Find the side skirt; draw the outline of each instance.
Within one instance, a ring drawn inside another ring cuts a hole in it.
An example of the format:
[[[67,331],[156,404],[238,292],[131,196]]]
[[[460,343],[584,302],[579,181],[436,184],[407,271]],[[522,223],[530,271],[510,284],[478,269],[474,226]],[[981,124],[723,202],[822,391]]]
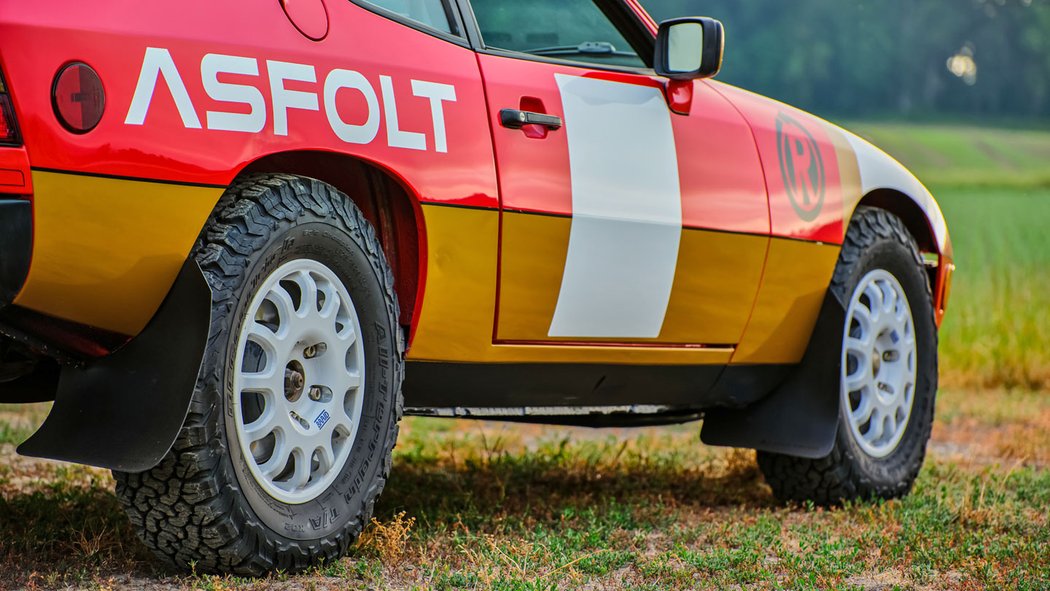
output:
[[[410,362],[406,363],[406,374],[403,389],[406,407],[427,408],[594,407],[647,405],[652,406],[705,407],[705,398],[725,367],[721,365],[667,366],[526,363],[520,364]]]
[[[447,418],[459,418],[556,425],[579,426],[599,428],[606,427],[632,427],[676,424],[701,420],[703,412],[693,408],[653,405],[624,405],[620,406],[593,406],[501,407],[405,408],[405,415]]]
[[[496,364],[446,363],[410,361],[407,365],[404,387],[406,414],[431,417],[464,418],[597,427],[618,427],[672,424],[700,420],[712,408],[750,408],[775,389],[797,370],[797,366],[782,365],[726,366],[719,365],[677,366],[581,364]]]

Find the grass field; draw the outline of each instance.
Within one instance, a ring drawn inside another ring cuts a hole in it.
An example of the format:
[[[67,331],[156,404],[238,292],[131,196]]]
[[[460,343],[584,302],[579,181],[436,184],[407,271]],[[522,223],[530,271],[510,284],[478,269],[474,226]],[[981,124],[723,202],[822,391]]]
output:
[[[945,188],[938,191],[952,234],[957,266],[949,308],[942,332],[942,377],[948,386],[979,386],[1040,389],[1050,389],[1050,230],[1050,189],[1013,189],[987,188]]]
[[[1026,189],[1050,186],[1050,131],[1045,128],[1001,128],[966,125],[892,123],[860,123],[846,123],[847,128],[865,137],[903,162],[926,183],[933,186],[992,187]]]
[[[1050,573],[1047,553],[1050,543],[1050,402],[1044,394],[980,390],[943,392],[930,458],[913,493],[901,501],[856,504],[833,510],[778,506],[758,473],[752,452],[701,447],[696,425],[609,431],[410,418],[404,425],[393,472],[373,524],[350,556],[304,575],[257,580],[173,574],[160,570],[136,541],[112,493],[113,481],[106,471],[13,457],[10,444],[0,444],[0,580],[35,588],[70,586],[146,589],[563,589],[567,588],[638,589],[750,588],[761,589],[1047,589]],[[0,413],[0,420],[19,421],[25,411]]]
[[[153,589],[704,589],[995,589],[1050,590],[1050,231],[1050,133],[951,126],[853,125],[885,147],[925,179],[940,200],[951,227],[959,267],[941,342],[943,384],[928,461],[912,494],[900,501],[850,504],[833,510],[778,505],[759,475],[751,452],[702,447],[696,425],[626,430],[594,430],[413,418],[405,421],[392,475],[373,522],[349,557],[302,575],[252,580],[165,572],[135,539],[112,492],[113,482],[107,471],[17,457],[12,450],[44,416],[47,406],[0,407],[0,589],[65,587]]]
[[[955,251],[957,267],[949,309],[941,335],[942,379],[947,386],[1050,389],[1050,190],[1050,131],[936,125],[862,124],[849,125],[903,162],[923,180],[937,197],[947,219]]]

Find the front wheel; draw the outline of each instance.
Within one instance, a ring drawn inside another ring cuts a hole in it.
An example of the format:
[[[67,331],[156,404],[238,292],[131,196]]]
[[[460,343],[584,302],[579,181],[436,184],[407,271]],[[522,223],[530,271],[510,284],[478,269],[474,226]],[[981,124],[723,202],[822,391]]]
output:
[[[857,498],[893,498],[908,493],[921,467],[932,426],[937,385],[937,333],[930,287],[916,244],[900,219],[883,210],[860,207],[850,224],[830,288],[846,309],[840,350],[832,353],[840,356],[840,376],[838,432],[832,452],[824,458],[810,459],[759,451],[758,463],[775,495],[785,501],[808,501],[826,504]]]
[[[350,200],[329,185],[299,176],[251,176],[229,188],[193,254],[212,287],[213,301],[209,342],[185,425],[168,455],[154,469],[141,473],[117,473],[117,492],[145,544],[172,565],[201,571],[259,575],[275,569],[296,571],[342,554],[360,533],[387,478],[401,410],[402,342],[391,273],[371,226]]]

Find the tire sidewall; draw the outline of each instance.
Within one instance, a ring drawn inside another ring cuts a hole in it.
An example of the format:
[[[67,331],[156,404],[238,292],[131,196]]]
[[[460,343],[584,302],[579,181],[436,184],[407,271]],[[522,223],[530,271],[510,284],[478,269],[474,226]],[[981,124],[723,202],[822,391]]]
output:
[[[894,276],[904,290],[912,316],[916,339],[916,383],[912,407],[904,434],[894,450],[886,456],[878,458],[868,455],[856,441],[847,417],[848,409],[840,400],[840,413],[837,445],[851,457],[866,492],[880,495],[896,489],[904,482],[911,482],[923,460],[932,422],[937,384],[937,336],[932,311],[932,302],[926,276],[914,248],[890,239],[882,239],[865,249],[851,270],[842,302],[847,309],[860,280],[873,270],[882,269]]]
[[[223,365],[218,373],[222,387],[220,401],[224,422],[219,434],[227,452],[222,459],[225,484],[234,489],[233,499],[247,515],[253,515],[275,534],[295,541],[323,540],[341,532],[357,517],[369,512],[374,495],[369,493],[380,475],[396,424],[397,362],[396,336],[393,332],[397,320],[390,318],[390,308],[374,263],[361,242],[337,222],[307,212],[294,223],[283,223],[271,234],[267,243],[251,255],[235,308],[223,319],[228,323],[221,358],[212,361]],[[237,349],[250,302],[267,277],[283,263],[302,258],[313,259],[328,266],[340,279],[349,292],[359,318],[365,352],[365,383],[361,419],[349,457],[333,483],[315,499],[301,504],[286,504],[270,496],[251,473],[238,440],[233,400],[237,394],[233,387]]]

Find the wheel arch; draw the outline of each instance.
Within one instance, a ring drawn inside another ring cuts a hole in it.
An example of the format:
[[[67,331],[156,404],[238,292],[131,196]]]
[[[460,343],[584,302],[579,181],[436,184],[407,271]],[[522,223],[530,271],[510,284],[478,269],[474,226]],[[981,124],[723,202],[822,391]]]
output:
[[[885,210],[900,218],[916,242],[921,252],[940,254],[940,248],[929,219],[927,215],[915,199],[899,190],[887,188],[873,189],[862,197],[856,207],[867,206]],[[857,213],[855,208],[851,217]]]
[[[918,198],[899,189],[893,188],[878,188],[868,191],[859,201],[850,214],[850,221],[855,217],[858,207],[870,207],[884,210],[898,217],[915,240],[924,262],[934,300],[935,318],[939,327],[943,319],[950,290],[950,282],[954,267],[952,248],[943,215],[933,198],[920,184],[924,194]]]
[[[420,196],[408,181],[394,171],[371,160],[342,153],[320,150],[295,150],[268,154],[251,161],[238,171],[234,180],[248,174],[283,173],[315,178],[331,185],[347,195],[363,213],[376,231],[395,278],[395,289],[399,299],[401,324],[413,331],[422,299],[426,273],[426,227],[420,204]]]

